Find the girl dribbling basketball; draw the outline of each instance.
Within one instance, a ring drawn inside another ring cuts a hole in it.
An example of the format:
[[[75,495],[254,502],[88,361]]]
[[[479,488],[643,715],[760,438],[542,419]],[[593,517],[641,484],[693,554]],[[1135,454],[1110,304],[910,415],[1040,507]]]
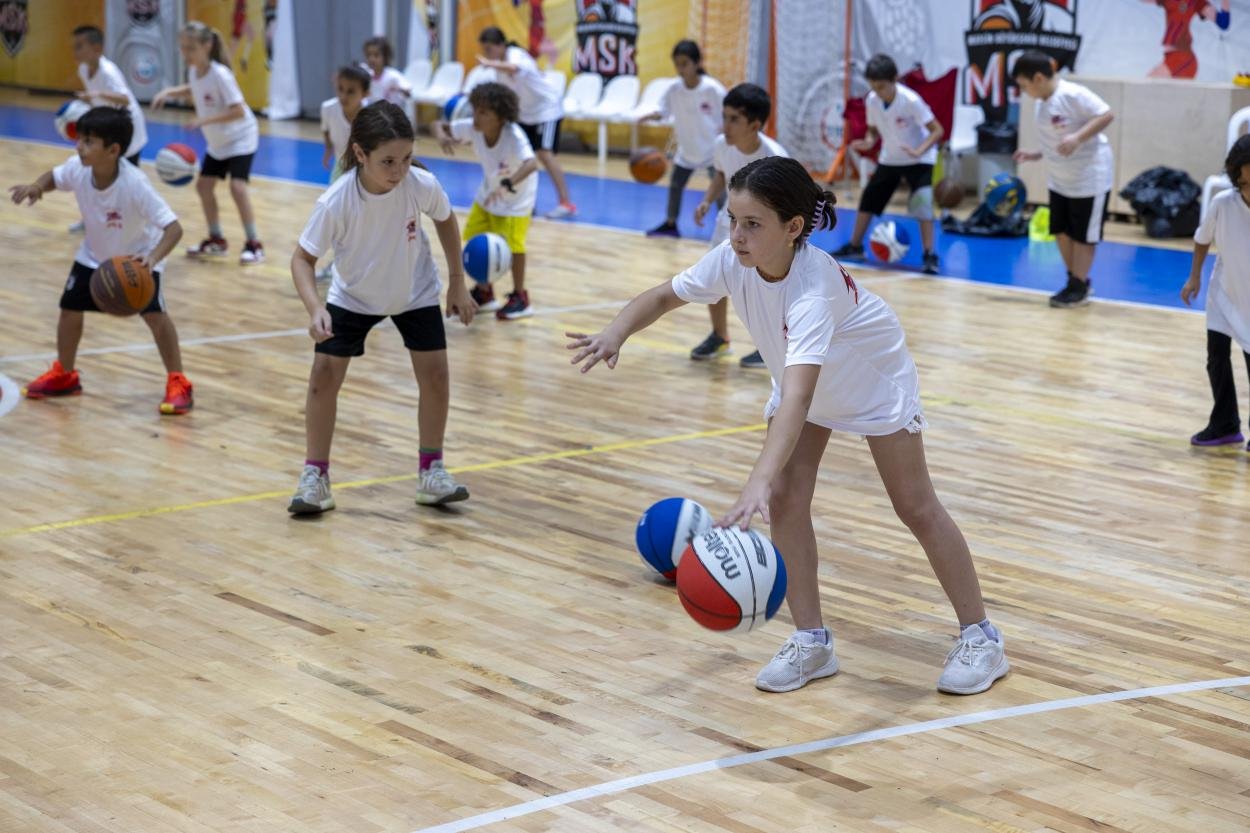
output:
[[[685,303],[712,303],[728,295],[773,376],[773,391],[765,410],[769,425],[764,445],[739,499],[716,525],[746,528],[757,511],[771,527],[772,538],[786,559],[790,578],[787,600],[797,629],[755,679],[758,689],[788,692],[839,670],[831,635],[823,625],[817,581],[817,546],[810,509],[820,462],[833,429],[864,435],[896,513],[919,540],[961,623],[958,645],[948,654],[937,688],[947,693],[970,694],[985,691],[1009,670],[1001,636],[987,619],[974,566],[964,537],[936,496],[928,473],[921,434],[925,424],[920,403],[917,372],[895,313],[878,297],[860,288],[834,258],[805,242],[812,231],[835,223],[834,195],[817,187],[801,164],[789,158],[768,156],[737,170],[729,182],[730,238],[684,272],[633,299],[605,330],[595,335],[569,333],[573,360],[585,372],[601,361],[614,368],[627,338]]]

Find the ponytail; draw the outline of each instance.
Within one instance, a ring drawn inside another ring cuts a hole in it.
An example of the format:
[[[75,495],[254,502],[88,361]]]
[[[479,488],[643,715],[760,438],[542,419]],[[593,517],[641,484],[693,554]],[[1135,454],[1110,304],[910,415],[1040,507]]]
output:
[[[341,158],[341,169],[345,172],[353,170],[359,163],[354,150],[357,146],[367,155],[384,142],[396,139],[406,139],[410,142],[415,140],[414,130],[406,113],[398,106],[383,99],[360,109],[352,123],[346,150]]]
[[[803,229],[796,241],[796,245],[802,245],[814,231],[833,228],[837,224],[835,194],[815,184],[804,166],[791,158],[773,156],[753,161],[734,174],[729,183],[729,190],[745,191],[775,212],[784,224],[796,216],[804,219]]]
[[[520,46],[516,42],[506,37],[502,29],[497,26],[488,26],[481,30],[478,40],[479,44],[504,45],[508,47]]]
[[[230,58],[221,35],[216,29],[202,22],[193,20],[188,22],[180,32],[200,43],[211,43],[209,52],[210,60],[230,67]]]

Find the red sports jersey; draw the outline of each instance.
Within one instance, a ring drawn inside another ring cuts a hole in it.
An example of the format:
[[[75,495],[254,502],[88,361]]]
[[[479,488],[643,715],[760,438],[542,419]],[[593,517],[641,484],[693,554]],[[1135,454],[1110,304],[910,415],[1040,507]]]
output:
[[[1192,47],[1192,36],[1190,30],[1190,24],[1193,17],[1203,12],[1212,5],[1206,0],[1156,0],[1157,4],[1164,8],[1166,17],[1165,30],[1162,42],[1165,50],[1189,51]]]

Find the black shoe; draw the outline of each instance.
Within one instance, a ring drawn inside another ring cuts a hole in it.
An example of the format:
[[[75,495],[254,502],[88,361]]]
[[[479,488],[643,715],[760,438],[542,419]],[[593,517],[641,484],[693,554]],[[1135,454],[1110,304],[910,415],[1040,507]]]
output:
[[[708,337],[691,351],[690,358],[697,361],[706,361],[731,354],[729,342],[713,332]]]
[[[1069,276],[1068,285],[1049,299],[1050,306],[1057,308],[1067,308],[1089,304],[1089,298],[1092,294],[1091,281],[1083,281],[1073,276]]]
[[[765,363],[759,351],[757,350],[739,359],[740,367],[756,369],[766,367]]]
[[[930,275],[937,275],[939,272],[939,258],[936,252],[931,251],[924,253],[923,258],[922,273]]]
[[[681,238],[677,225],[666,221],[658,226],[646,232],[646,237],[664,237]]]
[[[856,245],[849,242],[838,249],[830,253],[836,258],[846,258],[850,259],[859,258],[861,259],[865,257],[865,250],[862,244]]]

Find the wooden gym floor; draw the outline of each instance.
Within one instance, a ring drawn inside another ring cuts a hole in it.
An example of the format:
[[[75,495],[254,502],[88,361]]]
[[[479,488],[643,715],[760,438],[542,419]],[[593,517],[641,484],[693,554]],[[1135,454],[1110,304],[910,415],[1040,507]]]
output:
[[[760,445],[767,377],[730,363],[694,365],[685,352],[706,333],[706,313],[687,307],[628,344],[618,369],[579,376],[569,367],[561,332],[601,327],[624,299],[694,261],[704,245],[545,222],[532,226],[530,280],[538,315],[526,321],[451,326],[452,412],[446,453],[474,497],[446,512],[414,506],[416,388],[396,333],[382,324],[341,394],[333,469],[339,510],[302,522],[284,512],[303,458],[302,404],[312,349],[285,263],[319,189],[257,180],[253,190],[271,262],[253,269],[172,259],[164,286],[197,395],[194,413],[161,419],[162,367],[141,322],[90,317],[80,357],[84,396],[18,404],[0,418],[0,720],[0,830],[49,833],[535,831],[811,831],[1250,831],[1250,578],[1250,454],[1239,448],[1197,452],[1186,444],[1209,410],[1201,316],[1104,302],[1074,311],[1048,310],[1042,296],[956,281],[865,270],[859,278],[898,310],[922,373],[930,462],[939,491],[970,539],[993,617],[1005,633],[1014,671],[985,695],[955,699],[933,689],[956,623],[918,547],[892,513],[862,441],[838,435],[829,446],[815,503],[823,601],[844,668],[837,677],[784,696],[756,692],[751,681],[792,627],[784,613],[760,632],[730,638],[699,629],[632,551],[635,518],[654,499],[681,493],[722,511],[735,497]],[[20,385],[45,369],[53,352],[57,297],[78,239],[64,230],[77,216],[72,195],[55,193],[32,209],[6,206],[0,231],[8,266],[0,288],[0,373]],[[64,158],[64,150],[0,140],[0,172],[6,185],[25,181]],[[194,191],[163,188],[194,242],[203,230]]]

